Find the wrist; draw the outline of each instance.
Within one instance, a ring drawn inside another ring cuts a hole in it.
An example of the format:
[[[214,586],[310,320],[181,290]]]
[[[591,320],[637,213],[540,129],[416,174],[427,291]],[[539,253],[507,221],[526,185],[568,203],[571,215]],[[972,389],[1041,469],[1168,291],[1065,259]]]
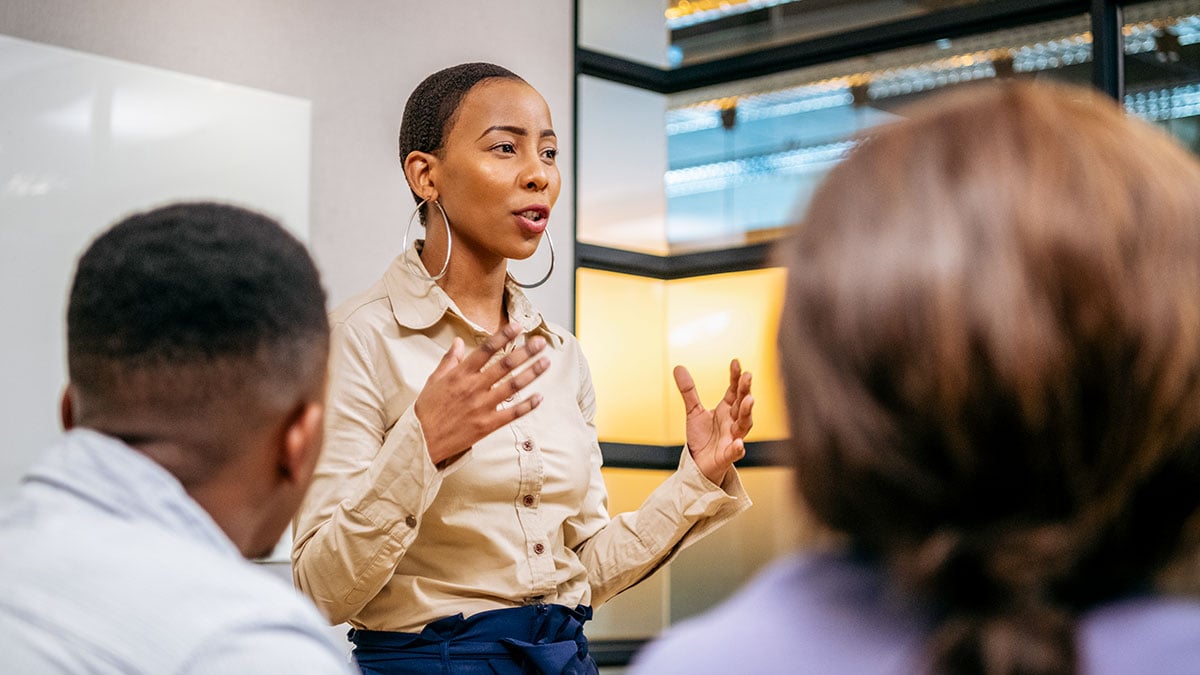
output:
[[[727,466],[723,468],[711,468],[707,470],[702,469],[701,471],[702,475],[714,485],[721,486],[729,470],[730,466]]]

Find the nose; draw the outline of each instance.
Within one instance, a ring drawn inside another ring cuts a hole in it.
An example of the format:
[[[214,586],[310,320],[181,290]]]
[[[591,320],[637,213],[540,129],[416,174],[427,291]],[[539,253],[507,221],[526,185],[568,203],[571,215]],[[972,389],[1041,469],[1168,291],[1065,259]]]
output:
[[[550,177],[549,173],[550,169],[546,164],[542,162],[540,157],[535,157],[531,160],[526,162],[521,178],[522,183],[526,189],[537,192],[545,190],[549,186]]]

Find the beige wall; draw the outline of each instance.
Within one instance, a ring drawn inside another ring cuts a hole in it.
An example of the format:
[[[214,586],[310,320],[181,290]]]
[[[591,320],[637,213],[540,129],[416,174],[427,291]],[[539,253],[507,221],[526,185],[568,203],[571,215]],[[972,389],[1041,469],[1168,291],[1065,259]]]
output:
[[[310,242],[334,304],[372,283],[399,249],[405,222],[413,207],[396,156],[396,132],[406,96],[425,75],[442,67],[469,60],[496,61],[523,76],[542,92],[549,103],[564,152],[564,190],[550,224],[558,252],[558,269],[549,283],[531,293],[546,316],[568,326],[571,318],[573,239],[570,163],[572,140],[573,21],[571,1],[533,0],[428,2],[404,0],[7,0],[0,4],[0,33],[119,59],[308,99],[312,102]],[[519,278],[538,278],[546,264],[541,251],[527,267],[514,267]]]
[[[547,285],[529,292],[547,317],[570,327],[572,314],[574,228],[571,197],[573,46],[572,2],[561,0],[508,0],[502,3],[467,0],[437,3],[402,0],[6,0],[0,4],[0,34],[311,100],[310,243],[334,305],[375,281],[399,248],[404,226],[413,206],[396,158],[396,135],[406,96],[424,76],[440,68],[464,61],[492,61],[516,71],[542,92],[550,105],[563,153],[564,187],[550,224],[558,254],[557,270]],[[544,270],[543,250],[526,266],[513,267],[519,279],[538,279]],[[288,565],[272,565],[271,570],[290,580]]]

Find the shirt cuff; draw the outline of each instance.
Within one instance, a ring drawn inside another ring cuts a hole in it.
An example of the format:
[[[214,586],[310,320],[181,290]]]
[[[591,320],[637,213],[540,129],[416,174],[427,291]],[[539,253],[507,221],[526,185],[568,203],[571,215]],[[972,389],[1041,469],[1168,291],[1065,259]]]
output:
[[[749,496],[742,484],[735,466],[731,466],[724,476],[720,485],[715,484],[706,477],[699,468],[686,445],[684,445],[676,472],[681,475],[685,484],[699,493],[718,491],[735,500],[743,500],[747,503],[741,510],[748,508],[751,504]]]
[[[356,509],[378,527],[400,540],[408,540],[415,535],[420,518],[439,490],[446,472],[438,469],[431,461],[421,427],[413,406],[409,407],[387,433],[378,455],[368,470],[370,488]]]
[[[653,492],[639,511],[639,530],[651,546],[660,550],[673,549],[671,556],[707,535],[752,505],[734,468],[728,472],[720,486],[715,485],[704,476],[685,446],[677,470]]]

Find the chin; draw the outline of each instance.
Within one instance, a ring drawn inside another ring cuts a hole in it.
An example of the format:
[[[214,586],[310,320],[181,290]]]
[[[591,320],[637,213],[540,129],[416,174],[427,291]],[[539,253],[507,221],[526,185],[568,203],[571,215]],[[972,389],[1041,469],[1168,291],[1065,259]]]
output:
[[[508,258],[512,260],[525,260],[531,258],[537,252],[540,245],[541,235],[535,238],[527,241],[519,245],[514,247],[509,252]]]
[[[241,551],[244,557],[251,560],[260,560],[271,555],[281,540],[287,525],[264,527],[256,532],[249,540],[244,542]]]
[[[256,547],[249,551],[243,551],[243,556],[250,560],[261,560],[271,555],[275,548],[275,544],[265,548]]]

